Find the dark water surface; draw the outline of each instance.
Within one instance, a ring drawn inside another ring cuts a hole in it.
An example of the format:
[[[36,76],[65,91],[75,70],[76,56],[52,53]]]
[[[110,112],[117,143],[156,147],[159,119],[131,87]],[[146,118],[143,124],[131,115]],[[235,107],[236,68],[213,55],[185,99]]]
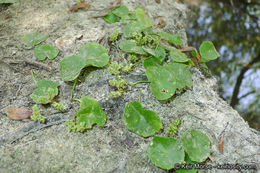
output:
[[[203,0],[205,1],[197,0],[193,1],[189,0],[184,1],[184,3],[192,10],[193,14],[190,19],[190,22],[188,30],[188,39],[189,45],[199,48],[199,45],[204,41],[208,40],[213,42],[221,57],[207,64],[214,76],[218,78],[220,87],[219,91],[222,98],[226,100],[233,107],[248,121],[250,126],[259,130],[260,130],[260,28],[260,1],[248,0],[242,0],[238,1],[232,0],[221,0],[217,1]]]

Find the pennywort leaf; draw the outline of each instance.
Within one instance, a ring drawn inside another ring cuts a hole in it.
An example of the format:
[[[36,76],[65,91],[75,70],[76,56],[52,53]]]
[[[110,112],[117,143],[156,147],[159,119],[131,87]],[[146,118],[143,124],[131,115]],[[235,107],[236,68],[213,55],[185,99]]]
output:
[[[150,85],[151,91],[158,100],[166,100],[173,96],[176,90],[177,89],[181,89],[187,86],[187,87],[191,87],[192,85],[192,76],[188,69],[182,64],[172,63],[174,64],[168,64],[164,66],[148,66],[146,70],[146,74],[148,78],[151,83]]]
[[[171,44],[178,46],[181,46],[182,45],[182,41],[180,35],[176,34],[171,34],[167,32],[161,32],[158,34],[161,38],[162,39],[163,39],[167,41]]]
[[[143,47],[143,50],[149,54],[152,55],[158,60],[159,64],[161,64],[164,60],[166,58],[166,54],[165,49],[161,48],[151,49],[152,48],[147,48]]]
[[[45,60],[46,58],[47,57],[52,60],[58,55],[59,51],[59,49],[57,47],[49,45],[39,45],[41,46],[36,46],[34,50],[34,54],[37,59],[41,61]]]
[[[210,153],[210,141],[209,137],[200,131],[198,130],[194,130],[195,129],[185,132],[181,139],[183,147],[185,151],[188,155],[191,160],[197,162],[202,162],[206,160],[209,157]]]
[[[199,50],[200,50],[201,57],[201,61],[203,62],[207,62],[215,59],[219,57],[220,56],[218,52],[216,50],[212,42],[208,41],[204,41],[200,46]]]
[[[47,39],[47,37],[43,35],[36,33],[27,33],[29,34],[25,34],[22,39],[22,43],[28,47],[32,47],[39,44]]]
[[[117,16],[110,11],[104,18],[104,20],[108,23],[113,24],[111,23],[116,23],[117,21]]]
[[[35,103],[40,104],[46,104],[51,102],[54,97],[58,95],[58,89],[59,83],[43,79],[43,80],[38,81],[36,85],[37,85],[37,87],[30,96],[33,100]]]
[[[143,48],[139,46],[138,47],[135,41],[133,40],[125,40],[121,42],[119,46],[121,50],[126,51],[124,52],[131,53],[141,54],[143,55],[147,53],[143,50]]]
[[[65,58],[60,61],[60,72],[62,80],[67,81],[71,81],[77,78],[80,73],[80,71],[84,68],[88,66],[102,67],[106,65],[109,61],[109,57],[107,53],[105,48],[103,46],[96,43],[89,43],[80,48],[79,53],[78,55],[73,55]]]
[[[145,13],[143,8],[141,7],[136,7],[135,10],[135,14],[137,21],[138,21],[147,28],[152,27],[152,22],[148,15]]]
[[[148,28],[140,22],[138,21],[132,21],[130,22],[124,27],[123,32],[125,38],[128,38],[133,37],[134,33],[140,33],[146,29]]]
[[[187,54],[185,54],[181,52],[176,49],[172,49],[170,52],[170,55],[173,61],[176,62],[185,62],[189,61],[189,60],[186,55]]]
[[[169,170],[173,168],[176,163],[181,163],[185,160],[184,159],[185,154],[183,149],[182,148],[181,143],[174,138],[165,137],[155,136],[152,141],[152,143],[148,148],[147,152],[148,156],[155,165],[163,169]]]
[[[85,128],[87,129],[91,129],[94,124],[96,124],[101,127],[105,125],[106,121],[106,115],[104,112],[101,108],[99,103],[94,99],[86,96],[83,96],[80,100],[80,108],[78,111],[76,115],[78,116],[77,120],[77,124],[85,124]]]
[[[134,101],[130,103],[127,103],[125,108],[124,111],[123,119],[127,129],[135,133],[140,136],[147,137],[151,136],[158,132],[159,130],[163,128],[162,125],[162,123],[157,113],[154,112],[149,110],[144,109],[140,103],[136,101]]]
[[[128,15],[129,15],[129,11],[127,7],[125,5],[121,5],[123,6],[120,6],[116,8],[113,10],[112,11],[113,14],[121,18],[121,19],[124,18],[124,19],[129,18]]]
[[[81,71],[86,65],[86,63],[84,59],[80,56],[76,55],[71,55],[73,56],[66,57],[61,60],[59,64],[60,64],[60,74],[63,81],[71,81],[77,78],[79,75]]]

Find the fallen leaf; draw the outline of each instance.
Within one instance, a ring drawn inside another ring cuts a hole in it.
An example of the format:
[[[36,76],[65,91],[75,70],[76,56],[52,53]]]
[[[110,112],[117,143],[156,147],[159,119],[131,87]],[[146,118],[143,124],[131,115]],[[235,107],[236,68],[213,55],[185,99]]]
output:
[[[166,25],[166,23],[161,17],[160,20],[156,26],[159,28],[161,28],[161,29],[165,27]]]
[[[220,150],[222,154],[223,152],[224,143],[224,139],[223,134],[220,138],[219,136],[218,142],[218,146],[219,152]]]
[[[26,119],[31,117],[29,116],[31,116],[33,112],[31,110],[27,110],[22,108],[7,108],[6,112],[9,119],[14,120],[21,120]]]
[[[68,13],[72,12],[71,11],[76,12],[79,10],[77,9],[82,9],[87,7],[88,9],[91,5],[85,2],[85,0],[82,0],[81,3],[73,6],[68,10]]]

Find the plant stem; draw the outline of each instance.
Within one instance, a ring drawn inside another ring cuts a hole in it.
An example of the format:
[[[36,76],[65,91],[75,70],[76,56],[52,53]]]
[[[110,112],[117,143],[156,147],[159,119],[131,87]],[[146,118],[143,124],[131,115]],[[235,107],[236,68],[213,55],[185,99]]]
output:
[[[143,83],[151,83],[151,81],[138,81],[132,84],[128,83],[128,85],[132,86],[130,87],[135,87],[136,84]]]
[[[139,88],[139,92],[140,90],[139,95],[139,103],[141,103],[141,94],[142,88]]]
[[[35,79],[33,70],[31,70],[32,77],[35,84],[36,86],[37,82]]]
[[[72,101],[76,99],[73,99],[73,95],[75,87],[77,83],[77,79],[78,79],[77,77],[74,81],[73,87],[71,91],[70,100]]]

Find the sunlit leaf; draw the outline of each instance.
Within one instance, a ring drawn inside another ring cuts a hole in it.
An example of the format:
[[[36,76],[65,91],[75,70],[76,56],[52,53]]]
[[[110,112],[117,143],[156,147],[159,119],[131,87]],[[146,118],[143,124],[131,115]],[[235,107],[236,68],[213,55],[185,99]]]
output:
[[[127,104],[124,110],[124,113],[123,118],[127,129],[135,133],[140,136],[147,137],[151,136],[158,132],[161,128],[162,130],[162,123],[157,113],[154,112],[149,110],[144,109],[140,103],[136,101],[134,101],[132,102]]]
[[[37,82],[37,87],[30,96],[32,98],[35,103],[42,104],[46,104],[51,102],[54,97],[58,95],[58,88],[59,84],[60,83],[47,80],[41,80]]]
[[[203,62],[207,62],[215,59],[219,57],[220,56],[218,52],[216,50],[212,42],[208,41],[204,41],[200,46],[199,50],[200,50],[201,57],[201,61]]]
[[[63,81],[71,81],[77,78],[80,73],[80,71],[84,68],[88,66],[102,67],[106,65],[109,61],[109,57],[104,47],[96,43],[89,43],[81,47],[79,51],[79,55],[74,55],[69,57],[63,58],[60,62],[60,73]]]
[[[160,64],[161,64],[159,60],[156,58],[152,56],[151,56],[143,61],[145,62],[143,63],[145,68],[151,67],[152,66],[156,66],[161,67]]]
[[[210,140],[207,135],[206,135],[200,131],[192,129],[194,130],[192,130],[185,132],[181,139],[183,147],[185,151],[188,155],[191,160],[197,162],[202,162],[206,160],[209,157],[210,153]]]
[[[184,160],[184,156],[185,154],[183,149],[182,148],[181,143],[174,138],[164,137],[155,136],[152,141],[152,143],[148,148],[147,153],[149,158],[151,159],[152,163],[159,167],[163,169],[169,170],[173,168],[176,163],[182,163]]]
[[[77,113],[78,119],[77,117],[77,122],[78,124],[83,123],[85,124],[85,128],[87,129],[91,129],[94,124],[96,124],[101,127],[105,125],[106,121],[106,115],[102,109],[101,109],[100,105],[95,99],[85,96],[83,96],[80,100],[80,108]]]
[[[135,9],[135,13],[137,21],[138,21],[147,28],[152,27],[152,22],[148,15],[145,13],[143,8],[141,7],[136,7]]]
[[[160,64],[163,62],[166,57],[166,54],[165,49],[161,48],[151,49],[152,48],[147,48],[143,47],[143,50],[152,55],[157,59]]]
[[[170,64],[163,66],[149,66],[146,70],[146,74],[148,78],[151,83],[150,85],[151,91],[158,100],[166,100],[173,96],[176,90],[177,89],[181,89],[187,86],[187,87],[191,87],[192,85],[192,76],[189,70],[182,64],[172,63],[174,64]]]
[[[123,6],[120,6],[116,8],[113,10],[112,11],[113,14],[121,18],[125,18],[129,15],[129,11],[127,7],[125,5],[121,5]]]
[[[146,53],[143,49],[142,47],[138,46],[137,45],[135,41],[133,40],[125,40],[121,42],[119,46],[121,50],[122,50],[128,53],[144,54],[146,54]]]
[[[185,54],[181,52],[176,49],[174,49],[170,51],[170,55],[173,61],[176,62],[185,62],[189,61],[189,60],[186,55],[187,54]]]
[[[124,27],[123,32],[125,38],[133,37],[134,32],[135,33],[139,33],[145,30],[147,27],[140,22],[138,21],[132,21],[130,22]]]
[[[41,46],[36,46],[34,50],[34,54],[37,59],[41,61],[45,60],[46,58],[47,57],[52,60],[53,59],[58,55],[59,51],[59,49],[57,47],[49,45],[39,45]]]
[[[84,59],[80,56],[76,55],[74,55],[64,58],[59,62],[60,66],[60,74],[63,81],[71,81],[77,78],[80,73],[80,72],[86,65],[86,63]]]
[[[29,34],[25,34],[22,39],[22,43],[26,45],[27,47],[31,47],[39,44],[47,39],[47,37],[37,33],[27,33]]]
[[[87,43],[87,44],[80,48],[79,51],[79,56],[86,60],[85,61],[86,66],[89,66],[102,67],[108,64],[109,60],[109,55],[108,55],[106,50],[102,45],[95,43]]]
[[[158,35],[163,39],[167,41],[171,44],[178,46],[181,46],[182,45],[182,41],[180,35],[176,34],[171,34],[167,32],[160,32]]]

